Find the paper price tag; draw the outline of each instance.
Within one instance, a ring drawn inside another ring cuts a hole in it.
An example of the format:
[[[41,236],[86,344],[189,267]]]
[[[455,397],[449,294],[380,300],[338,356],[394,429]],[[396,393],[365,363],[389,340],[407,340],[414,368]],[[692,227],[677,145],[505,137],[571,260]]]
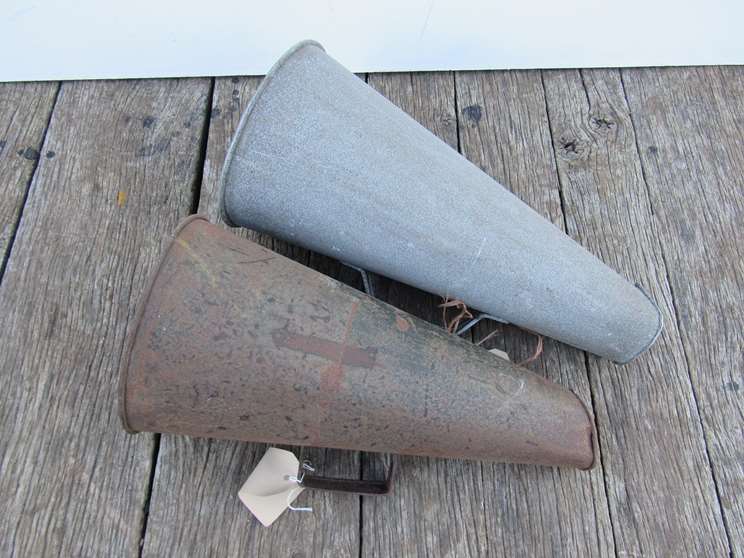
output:
[[[279,517],[304,490],[295,480],[291,480],[287,477],[297,478],[299,463],[297,458],[292,452],[276,448],[269,448],[239,491],[238,496],[243,503],[264,526],[268,527]]]

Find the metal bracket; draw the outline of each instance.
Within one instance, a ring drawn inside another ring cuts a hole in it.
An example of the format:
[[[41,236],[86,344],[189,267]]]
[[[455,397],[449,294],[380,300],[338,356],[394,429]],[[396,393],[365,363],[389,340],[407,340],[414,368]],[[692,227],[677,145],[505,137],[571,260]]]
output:
[[[392,490],[394,467],[394,461],[391,460],[385,480],[346,479],[318,476],[312,474],[305,470],[299,478],[299,485],[305,488],[366,495],[384,495],[389,494]]]
[[[349,493],[365,495],[384,495],[389,494],[392,490],[394,467],[394,461],[391,456],[385,480],[346,479],[339,478],[318,476],[314,474],[315,470],[309,460],[303,460],[298,475],[294,480],[304,488]]]
[[[341,262],[343,265],[360,273],[363,282],[363,286],[365,293],[372,297],[375,297],[373,284],[371,278],[371,273],[362,268],[345,262]]]
[[[470,320],[457,331],[456,335],[460,336],[469,330],[482,320],[488,320],[493,321],[504,324],[508,324],[508,322],[504,320],[489,314],[485,313],[481,313],[476,317]]]

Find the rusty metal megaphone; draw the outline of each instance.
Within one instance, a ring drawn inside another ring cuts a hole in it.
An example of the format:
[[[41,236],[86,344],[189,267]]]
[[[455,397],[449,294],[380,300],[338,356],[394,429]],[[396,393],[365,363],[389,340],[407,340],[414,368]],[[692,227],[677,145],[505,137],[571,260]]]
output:
[[[181,223],[142,299],[121,368],[120,413],[126,429],[253,441],[419,455],[455,457],[590,468],[594,462],[593,423],[583,404],[570,391],[427,323],[195,216]]]
[[[436,294],[452,297],[498,318],[623,364],[650,347],[662,328],[661,314],[654,302],[471,163],[327,55],[318,43],[304,41],[285,54],[266,76],[244,114],[226,160],[222,178],[222,206],[224,219],[232,224],[255,229]]]

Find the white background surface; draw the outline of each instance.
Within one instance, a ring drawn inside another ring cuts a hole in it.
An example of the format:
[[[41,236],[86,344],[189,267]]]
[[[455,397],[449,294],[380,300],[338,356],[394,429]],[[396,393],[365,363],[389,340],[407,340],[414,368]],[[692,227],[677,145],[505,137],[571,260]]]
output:
[[[0,81],[138,77],[240,75],[264,74],[285,49],[301,39],[312,38],[322,42],[330,54],[355,72],[380,71],[723,64],[744,64],[744,0],[626,0],[622,1],[582,0],[381,0],[358,3],[352,0],[273,0],[260,2],[249,0],[0,0]]]

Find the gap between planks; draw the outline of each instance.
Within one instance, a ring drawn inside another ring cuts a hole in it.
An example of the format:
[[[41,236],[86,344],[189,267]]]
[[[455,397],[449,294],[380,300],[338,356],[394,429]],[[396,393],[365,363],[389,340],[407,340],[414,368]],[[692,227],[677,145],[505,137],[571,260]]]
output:
[[[31,171],[25,185],[25,189],[22,197],[17,215],[11,227],[11,231],[7,246],[0,262],[0,285],[5,275],[6,268],[10,260],[16,236],[22,220],[24,210],[30,191],[33,180],[40,163],[44,149],[46,137],[62,84],[57,82],[50,109],[44,125],[38,152]]]

